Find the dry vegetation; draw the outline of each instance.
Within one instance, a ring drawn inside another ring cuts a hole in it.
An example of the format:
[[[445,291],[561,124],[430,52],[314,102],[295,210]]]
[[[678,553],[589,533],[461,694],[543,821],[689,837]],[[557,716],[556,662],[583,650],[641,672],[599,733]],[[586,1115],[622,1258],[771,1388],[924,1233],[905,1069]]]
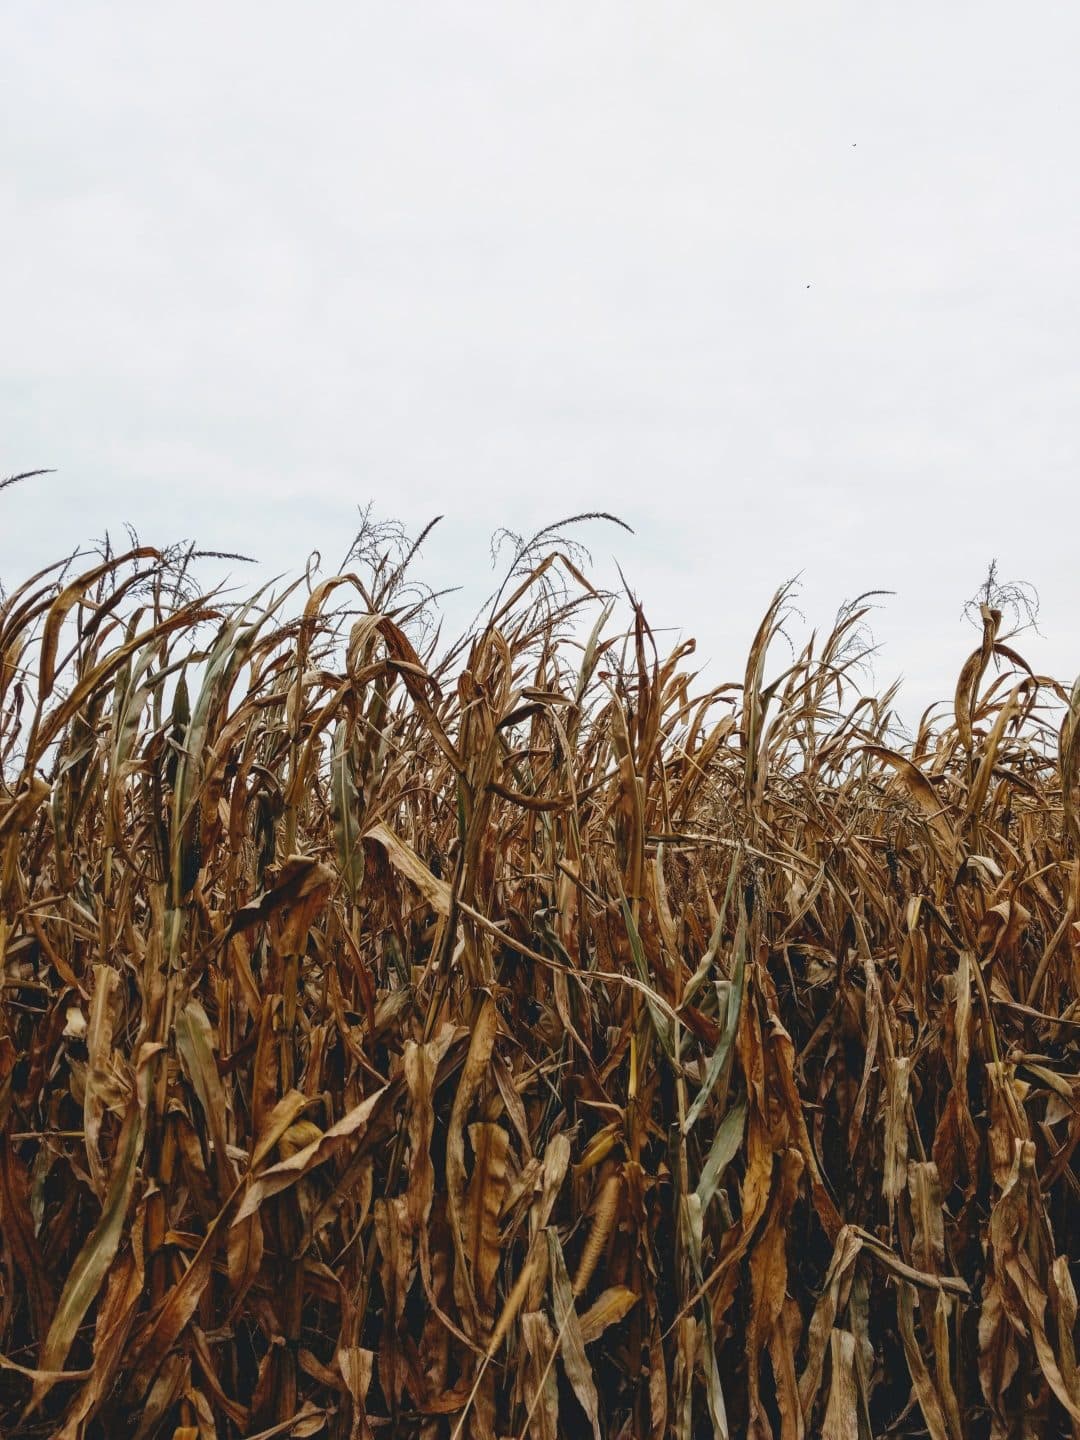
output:
[[[823,644],[787,649],[781,592],[753,640],[743,681],[698,693],[686,645],[664,658],[636,606],[620,629],[556,533],[519,552],[509,581],[461,646],[439,649],[397,551],[365,539],[342,576],[241,605],[192,593],[185,557],[138,548],[85,570],[41,574],[0,602],[0,1430],[13,1437],[472,1436],[992,1437],[1080,1435],[1076,1316],[1080,906],[1077,797],[1080,696],[1029,673],[991,604],[942,724],[901,745],[890,728],[890,699],[858,695],[864,603],[848,608]]]

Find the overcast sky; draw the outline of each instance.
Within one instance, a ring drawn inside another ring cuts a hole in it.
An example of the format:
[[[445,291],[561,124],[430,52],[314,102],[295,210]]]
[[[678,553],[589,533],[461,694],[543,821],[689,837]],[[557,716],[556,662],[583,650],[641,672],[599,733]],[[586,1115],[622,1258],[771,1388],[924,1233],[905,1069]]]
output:
[[[1043,634],[1021,648],[1065,679],[1080,669],[1080,164],[1080,5],[1070,4],[811,2],[530,3],[108,4],[5,0],[1,52],[0,474],[51,465],[57,474],[0,495],[0,573],[7,585],[65,549],[130,520],[149,543],[187,537],[295,571],[314,548],[336,559],[364,502],[416,526],[439,511],[448,517],[428,546],[426,575],[482,598],[490,579],[487,539],[498,524],[522,531],[584,507],[616,510],[637,532],[587,531],[603,573],[616,555],[655,621],[696,635],[716,680],[739,673],[753,628],[777,584],[801,571],[807,621],[825,624],[842,600],[871,587],[897,591],[876,620],[879,680],[906,675],[911,706],[950,689],[975,636],[959,615],[990,561],[1041,590]]]

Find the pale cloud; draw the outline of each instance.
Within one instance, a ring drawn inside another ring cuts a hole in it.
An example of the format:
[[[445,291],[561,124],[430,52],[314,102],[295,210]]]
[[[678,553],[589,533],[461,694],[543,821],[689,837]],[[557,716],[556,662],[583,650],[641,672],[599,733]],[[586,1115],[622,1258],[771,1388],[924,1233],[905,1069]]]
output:
[[[485,591],[488,533],[500,523],[522,530],[577,508],[612,508],[634,525],[637,537],[589,532],[606,573],[616,552],[658,621],[696,632],[719,673],[733,672],[776,584],[802,571],[807,618],[823,624],[843,598],[876,585],[900,592],[878,619],[882,678],[905,671],[916,703],[949,688],[970,638],[958,615],[991,556],[1043,591],[1045,641],[1031,644],[1034,661],[1067,676],[1080,667],[1075,556],[1080,448],[1080,175],[1074,164],[1080,10],[1042,5],[598,3],[155,7],[81,3],[9,4],[1,60],[5,256],[0,268],[2,472],[54,464],[57,476],[4,494],[0,571],[6,577],[127,519],[149,539],[185,535],[296,568],[313,547],[336,557],[363,501],[415,524],[442,510],[449,521],[429,545],[432,576]]]

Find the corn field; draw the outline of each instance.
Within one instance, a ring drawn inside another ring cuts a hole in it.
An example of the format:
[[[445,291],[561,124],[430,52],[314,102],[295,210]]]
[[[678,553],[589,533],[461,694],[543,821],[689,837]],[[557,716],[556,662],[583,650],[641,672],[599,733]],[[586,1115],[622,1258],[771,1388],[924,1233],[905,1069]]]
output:
[[[862,693],[869,598],[843,608],[831,634],[789,646],[785,589],[764,614],[740,679],[702,688],[688,642],[664,654],[639,603],[602,596],[558,530],[519,548],[504,584],[462,641],[446,645],[432,621],[439,604],[410,582],[416,549],[369,537],[342,573],[252,595],[199,594],[189,554],[140,546],[48,570],[0,597],[0,1432],[9,1437],[419,1437],[423,1440],[933,1436],[933,1440],[1080,1435],[1077,1298],[1080,1107],[1080,691],[1031,672],[990,602],[952,698],[903,740],[893,722],[894,696]]]

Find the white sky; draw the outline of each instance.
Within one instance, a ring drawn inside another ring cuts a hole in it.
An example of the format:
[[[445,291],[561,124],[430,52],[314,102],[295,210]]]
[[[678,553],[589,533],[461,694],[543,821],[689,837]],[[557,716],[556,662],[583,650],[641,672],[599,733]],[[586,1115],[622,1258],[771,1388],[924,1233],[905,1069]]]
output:
[[[337,559],[363,502],[414,525],[445,511],[422,573],[481,598],[489,586],[488,536],[500,524],[522,531],[581,508],[614,509],[637,534],[589,529],[602,573],[616,554],[654,621],[696,634],[715,680],[740,674],[748,641],[774,588],[799,571],[808,622],[826,624],[841,600],[874,586],[898,591],[876,620],[880,681],[905,673],[910,707],[950,690],[975,636],[959,616],[990,560],[1040,588],[1044,636],[1022,646],[1035,663],[1070,679],[1080,667],[1077,566],[1080,448],[1080,7],[1074,4],[807,2],[532,3],[108,4],[6,0],[0,56],[0,475],[48,464],[59,473],[0,495],[0,573],[8,585],[67,548],[130,520],[148,543],[188,537],[296,571],[312,548]]]

